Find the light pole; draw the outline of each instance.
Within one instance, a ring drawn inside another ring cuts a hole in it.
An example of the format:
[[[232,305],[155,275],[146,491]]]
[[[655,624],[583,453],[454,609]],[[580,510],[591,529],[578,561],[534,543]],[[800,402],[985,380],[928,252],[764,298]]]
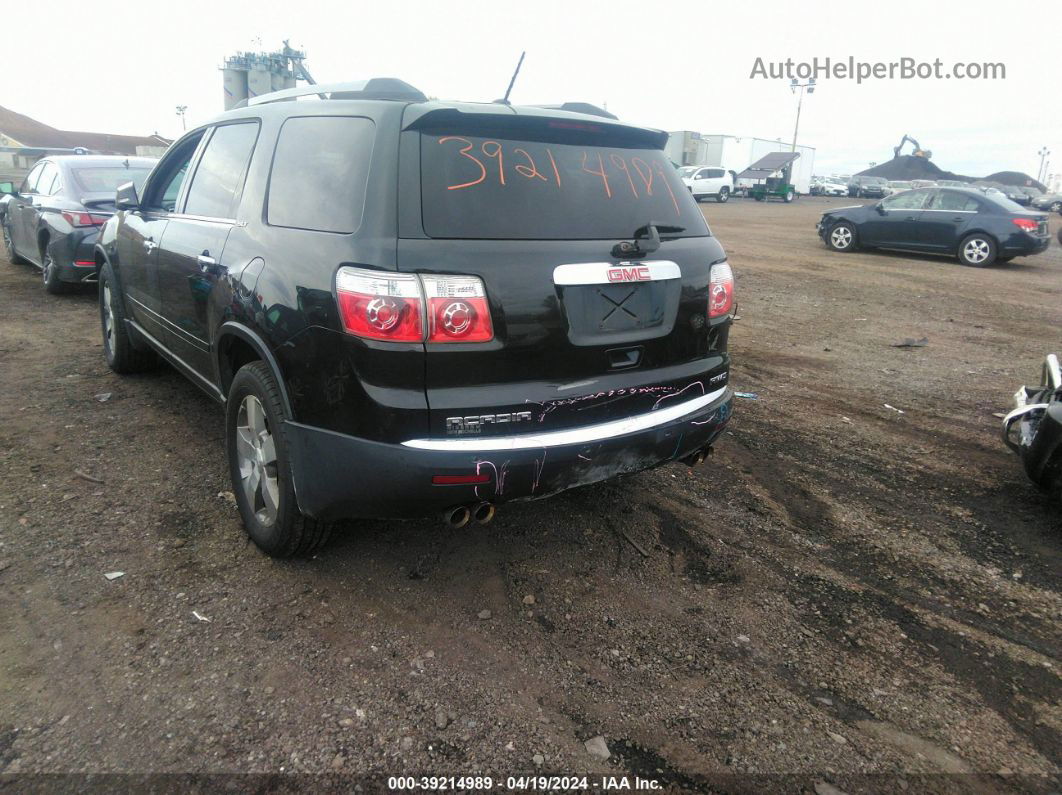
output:
[[[791,93],[796,93],[799,89],[799,96],[797,113],[792,146],[791,151],[796,152],[797,139],[802,105],[805,89],[808,94],[814,93],[816,82],[814,78],[809,78],[806,83],[800,83],[797,78],[793,78],[790,84]]]
[[[1041,162],[1037,177],[1037,181],[1042,183],[1045,169],[1044,166],[1045,158],[1052,153],[1044,146],[1037,153],[1041,158]]]
[[[176,108],[176,114],[180,117],[182,124],[182,131],[186,131],[185,113],[188,106],[184,105],[177,105]]]

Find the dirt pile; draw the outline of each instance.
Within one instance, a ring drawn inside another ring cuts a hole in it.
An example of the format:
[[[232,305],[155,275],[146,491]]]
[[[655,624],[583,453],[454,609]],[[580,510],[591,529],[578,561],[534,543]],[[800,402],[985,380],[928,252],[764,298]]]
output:
[[[929,159],[910,155],[902,155],[858,173],[863,176],[876,176],[891,180],[913,180],[918,179],[935,180],[954,180],[966,182],[987,181],[1010,186],[1032,186],[1046,192],[1046,187],[1025,173],[1013,171],[1001,171],[982,178],[959,175],[942,169]]]
[[[927,158],[910,155],[902,155],[858,173],[859,175],[883,177],[889,180],[912,180],[919,179],[936,180],[947,179],[963,181],[972,181],[976,178],[956,174],[943,170]]]

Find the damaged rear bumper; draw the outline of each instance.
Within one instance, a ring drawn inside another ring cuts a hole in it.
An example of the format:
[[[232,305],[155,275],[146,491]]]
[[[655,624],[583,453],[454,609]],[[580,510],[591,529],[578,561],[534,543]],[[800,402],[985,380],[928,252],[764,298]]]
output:
[[[636,416],[571,430],[504,437],[466,437],[414,440],[399,445],[375,442],[289,421],[284,423],[299,509],[308,516],[326,520],[345,518],[413,518],[431,515],[450,507],[485,501],[496,503],[544,497],[574,487],[595,483],[689,456],[710,445],[724,428],[731,414],[733,392],[725,387],[706,395]],[[483,483],[442,484],[437,481],[478,474]]]

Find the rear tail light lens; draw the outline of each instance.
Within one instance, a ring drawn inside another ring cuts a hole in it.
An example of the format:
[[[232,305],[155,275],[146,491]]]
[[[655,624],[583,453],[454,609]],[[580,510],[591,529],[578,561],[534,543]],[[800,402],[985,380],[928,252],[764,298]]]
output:
[[[1037,231],[1039,227],[1039,223],[1035,220],[1023,218],[1016,218],[1011,221],[1024,231],[1032,233]]]
[[[341,318],[346,331],[362,338],[400,342],[420,342],[424,339],[423,303],[419,281],[415,275],[373,271],[344,267],[337,273],[337,294]]]
[[[493,338],[492,321],[483,283],[479,278],[470,276],[441,276],[423,275],[422,279],[427,303],[428,325],[428,342],[486,342]]]
[[[110,216],[104,215],[82,212],[62,211],[62,217],[74,227],[80,227],[99,226],[105,223]]]
[[[711,266],[711,279],[709,287],[709,318],[717,318],[728,314],[733,306],[734,281],[732,271],[727,261]]]
[[[396,342],[485,342],[493,339],[493,327],[484,284],[477,276],[459,276],[415,275],[342,267],[337,274],[337,293],[341,318],[346,331],[359,337]]]

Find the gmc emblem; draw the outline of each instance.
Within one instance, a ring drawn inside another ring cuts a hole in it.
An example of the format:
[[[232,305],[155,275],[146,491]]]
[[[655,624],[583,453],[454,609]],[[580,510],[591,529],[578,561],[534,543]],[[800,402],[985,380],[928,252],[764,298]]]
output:
[[[617,282],[625,282],[648,281],[652,279],[649,267],[642,265],[643,266],[621,267],[610,268],[607,272],[607,278],[610,283]]]

